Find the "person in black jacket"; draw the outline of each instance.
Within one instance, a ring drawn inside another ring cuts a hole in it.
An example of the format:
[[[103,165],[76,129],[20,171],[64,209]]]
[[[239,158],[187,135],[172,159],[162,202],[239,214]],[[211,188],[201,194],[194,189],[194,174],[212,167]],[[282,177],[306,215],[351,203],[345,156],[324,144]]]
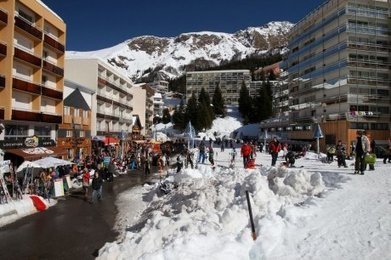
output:
[[[93,188],[92,197],[92,203],[94,203],[98,200],[101,200],[102,198],[102,187],[103,181],[98,172],[96,170],[94,176],[94,177],[92,181],[92,190]]]

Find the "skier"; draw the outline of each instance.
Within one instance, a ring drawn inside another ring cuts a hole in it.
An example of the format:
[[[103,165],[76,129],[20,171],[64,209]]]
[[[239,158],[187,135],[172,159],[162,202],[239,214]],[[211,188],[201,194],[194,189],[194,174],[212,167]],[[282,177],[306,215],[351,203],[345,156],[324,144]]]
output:
[[[152,155],[147,152],[146,155],[144,165],[144,171],[145,175],[151,174],[151,159]]]
[[[230,163],[230,167],[233,168],[235,164],[235,160],[237,153],[235,147],[232,147],[232,149],[230,153],[231,158]]]
[[[295,153],[293,151],[289,150],[285,156],[285,160],[288,167],[296,167],[294,166],[295,162]]]
[[[191,149],[187,149],[186,152],[186,168],[188,168],[189,163],[191,167],[192,170],[194,167],[193,161],[194,153],[189,150]]]

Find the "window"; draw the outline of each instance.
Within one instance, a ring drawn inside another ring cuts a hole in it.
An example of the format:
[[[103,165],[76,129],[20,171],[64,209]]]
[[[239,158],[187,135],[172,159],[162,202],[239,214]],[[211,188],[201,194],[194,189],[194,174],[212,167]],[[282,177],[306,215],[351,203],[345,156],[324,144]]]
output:
[[[26,20],[31,23],[34,23],[34,18],[30,13],[29,15],[26,11],[19,9],[18,12],[20,17],[24,18]]]
[[[83,118],[88,118],[89,117],[89,113],[88,112],[90,111],[83,110]]]
[[[70,107],[66,106],[64,106],[64,115],[70,115],[71,114],[70,109]]]
[[[23,139],[28,136],[28,126],[20,125],[6,125],[5,128],[5,140],[14,140]]]
[[[71,130],[67,130],[66,133],[66,137],[73,137],[73,131]]]
[[[80,137],[85,137],[85,131],[80,131]]]
[[[51,129],[51,127],[49,126],[36,126],[34,129],[34,134],[41,137],[50,137]]]
[[[79,109],[75,108],[74,109],[74,114],[72,114],[76,117],[79,117],[80,115]]]

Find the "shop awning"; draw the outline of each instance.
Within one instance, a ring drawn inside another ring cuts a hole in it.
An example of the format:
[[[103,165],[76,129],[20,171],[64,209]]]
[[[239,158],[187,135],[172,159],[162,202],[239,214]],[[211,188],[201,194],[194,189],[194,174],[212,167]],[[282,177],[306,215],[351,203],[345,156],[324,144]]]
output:
[[[50,156],[54,157],[65,156],[67,155],[67,151],[63,148],[59,147],[37,147],[33,148],[29,148],[11,149],[5,150],[5,153],[13,154],[14,155],[21,157],[25,160],[29,160],[31,161],[38,160],[38,159]]]
[[[119,139],[115,137],[105,137],[105,139],[103,140],[106,146],[107,145],[114,145],[119,144]]]

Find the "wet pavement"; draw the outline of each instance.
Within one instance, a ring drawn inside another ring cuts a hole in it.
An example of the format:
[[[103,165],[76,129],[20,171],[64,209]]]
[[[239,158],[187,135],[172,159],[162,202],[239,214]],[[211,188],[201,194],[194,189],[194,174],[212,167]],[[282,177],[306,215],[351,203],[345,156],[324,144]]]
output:
[[[114,183],[103,183],[103,200],[95,204],[91,204],[84,201],[81,193],[74,193],[63,200],[60,199],[57,204],[46,211],[29,216],[21,219],[0,229],[0,259],[93,259],[97,255],[98,251],[106,242],[110,242],[116,239],[117,233],[112,229],[114,224],[117,211],[115,204],[115,199],[118,194],[135,186],[144,184],[148,180],[144,174],[132,172],[132,173],[114,178]]]

